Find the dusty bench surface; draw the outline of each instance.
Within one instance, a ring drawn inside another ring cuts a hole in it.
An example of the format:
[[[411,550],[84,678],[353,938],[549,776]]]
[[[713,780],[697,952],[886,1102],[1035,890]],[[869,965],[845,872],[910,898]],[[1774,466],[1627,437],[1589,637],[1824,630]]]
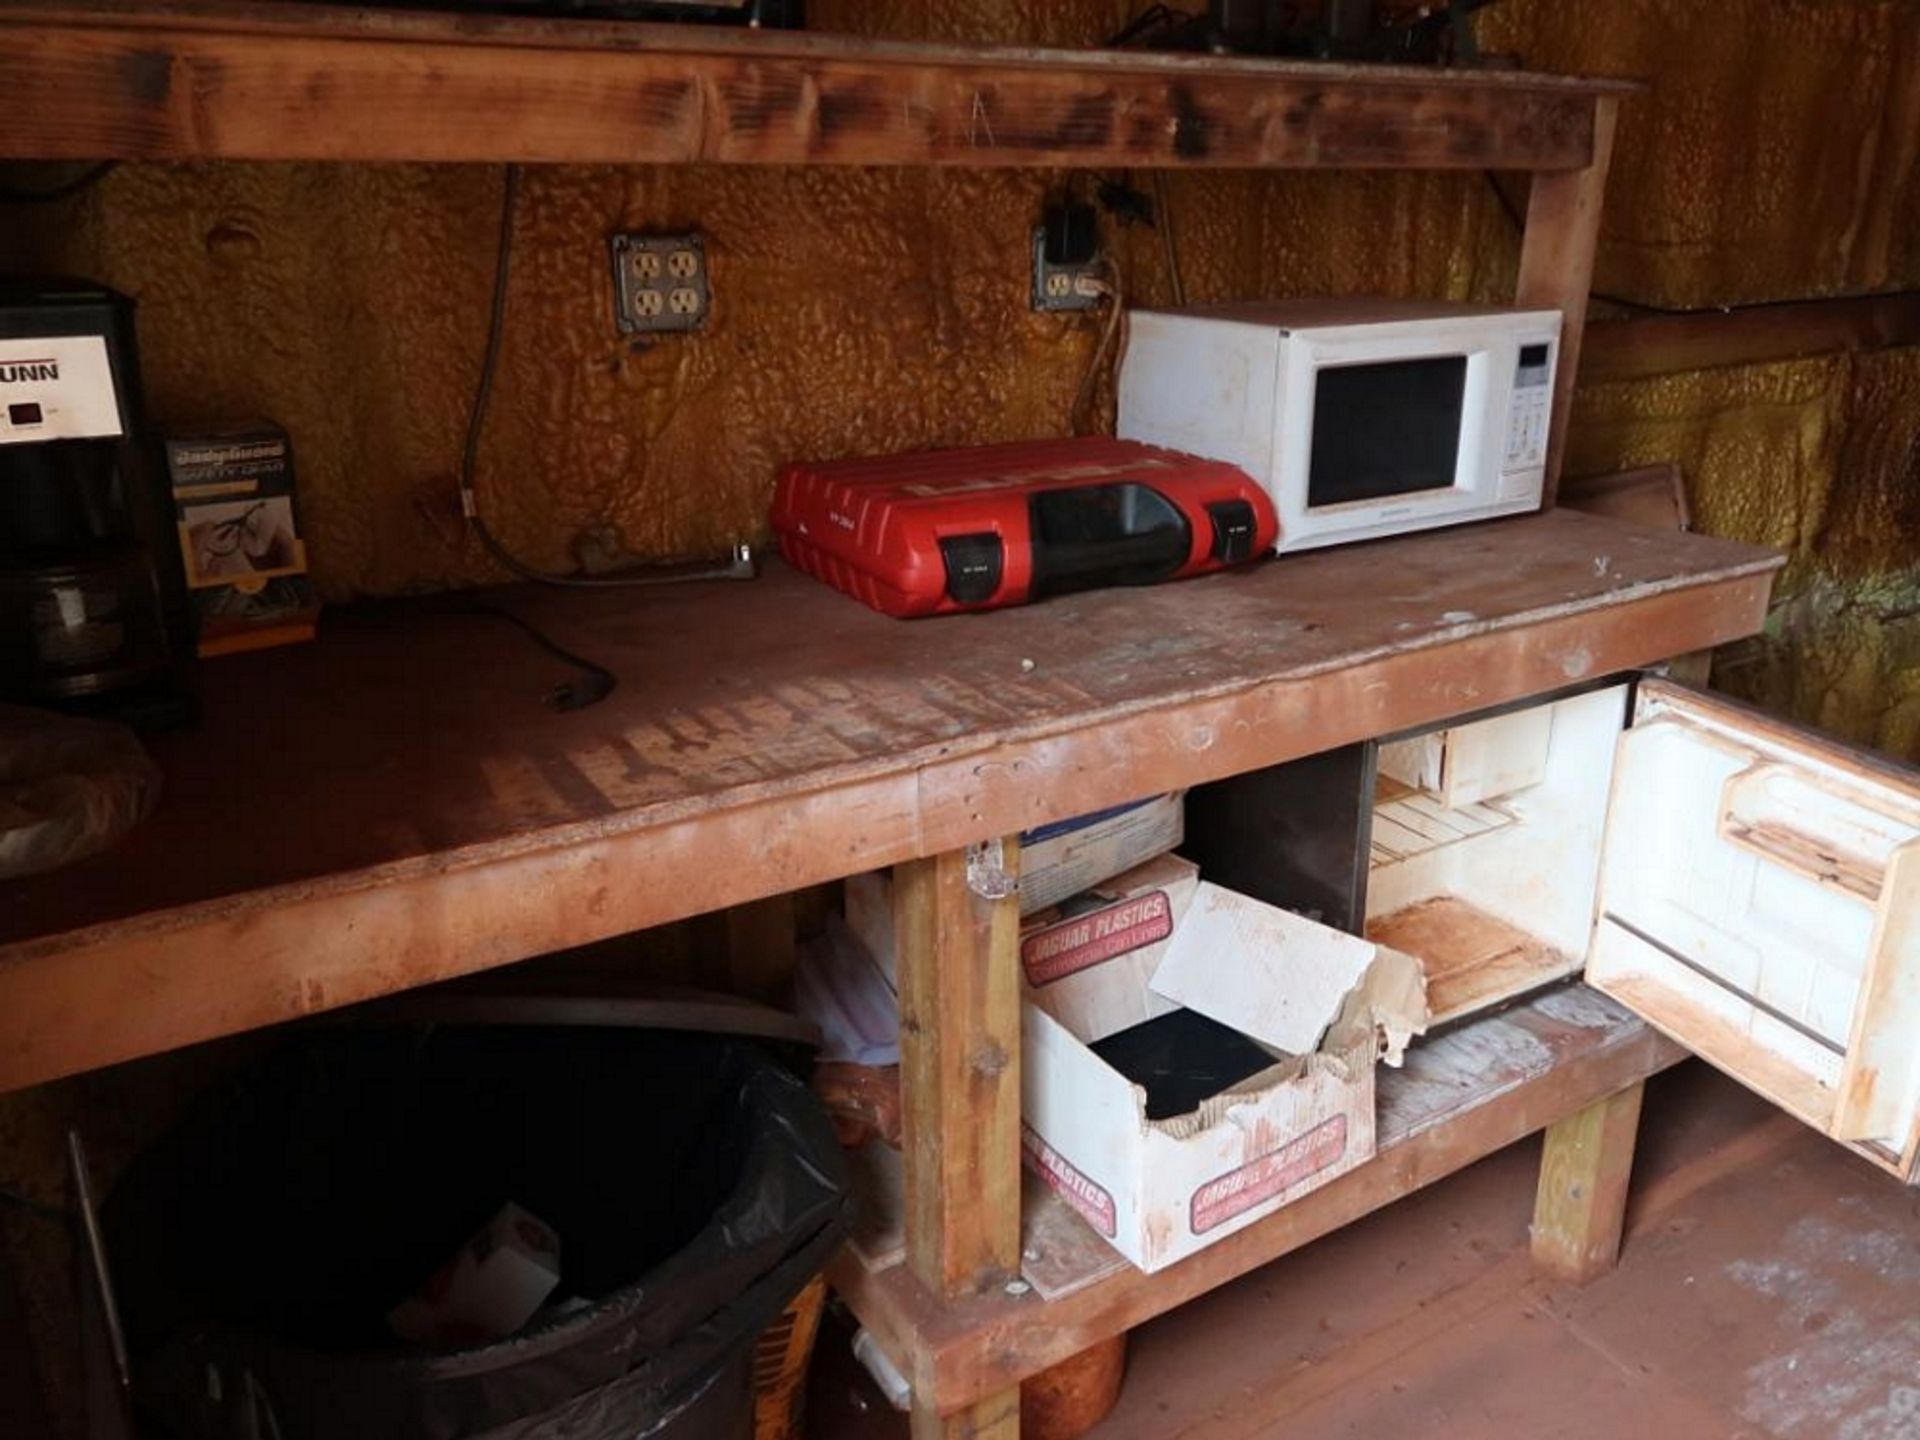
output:
[[[1779,556],[1752,546],[1560,512],[1289,557],[1245,572],[1150,589],[1092,592],[1013,611],[912,622],[891,621],[775,563],[758,581],[594,593],[520,589],[331,613],[316,644],[206,663],[201,724],[152,743],[168,779],[159,811],[113,851],[52,875],[0,885],[0,1090],[308,1013],[919,856],[1153,792],[1208,780],[1725,642],[1758,629]],[[573,673],[479,603],[508,607],[620,677],[609,700],[576,713],[553,713],[541,698]]]

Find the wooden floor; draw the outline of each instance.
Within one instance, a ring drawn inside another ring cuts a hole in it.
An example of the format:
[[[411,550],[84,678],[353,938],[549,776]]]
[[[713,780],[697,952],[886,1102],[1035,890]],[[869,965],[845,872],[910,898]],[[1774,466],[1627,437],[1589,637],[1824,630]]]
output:
[[[1920,1197],[1693,1063],[1650,1082],[1629,1231],[1620,1270],[1583,1290],[1540,1283],[1525,1263],[1537,1144],[1522,1144],[1135,1332],[1123,1399],[1090,1440],[1319,1440],[1323,1437],[1421,1436],[1423,1440],[1609,1440],[1623,1436],[1685,1436],[1692,1440],[1916,1440],[1920,1435]],[[846,1335],[825,1334],[816,1364],[811,1435],[889,1440],[907,1430],[843,1358]]]

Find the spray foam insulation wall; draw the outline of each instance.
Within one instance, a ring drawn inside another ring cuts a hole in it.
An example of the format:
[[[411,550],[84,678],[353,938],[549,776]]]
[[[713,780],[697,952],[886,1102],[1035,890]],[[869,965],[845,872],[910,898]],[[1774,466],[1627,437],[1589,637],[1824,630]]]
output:
[[[519,204],[504,351],[479,473],[488,518],[519,552],[546,566],[570,569],[573,538],[605,525],[639,555],[699,554],[759,534],[780,460],[1062,433],[1098,327],[1092,318],[1033,314],[1028,307],[1029,236],[1045,195],[1067,177],[956,171],[570,167],[527,171]],[[303,507],[323,591],[331,599],[489,580],[497,573],[461,535],[451,487],[485,331],[501,180],[492,167],[131,166],[111,176],[60,237],[58,261],[136,292],[150,401],[162,417],[265,413],[287,424],[298,442]],[[1514,247],[1489,193],[1458,177],[1251,177],[1176,177],[1172,189],[1183,270],[1196,297],[1291,287],[1492,294],[1509,282]],[[630,341],[614,330],[606,238],[612,231],[687,229],[705,233],[716,300],[706,329],[693,337]],[[1138,228],[1120,239],[1125,284],[1143,300],[1170,300],[1158,238]],[[1368,244],[1321,244],[1328,235],[1371,235]]]

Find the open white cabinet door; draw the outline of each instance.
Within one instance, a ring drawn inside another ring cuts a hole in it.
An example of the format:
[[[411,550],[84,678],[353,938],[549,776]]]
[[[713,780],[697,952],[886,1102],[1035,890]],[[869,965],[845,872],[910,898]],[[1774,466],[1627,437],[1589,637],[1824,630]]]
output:
[[[1805,1121],[1912,1183],[1920,1160],[1920,773],[1662,680],[1643,683],[1617,753],[1587,980],[1708,1061]]]

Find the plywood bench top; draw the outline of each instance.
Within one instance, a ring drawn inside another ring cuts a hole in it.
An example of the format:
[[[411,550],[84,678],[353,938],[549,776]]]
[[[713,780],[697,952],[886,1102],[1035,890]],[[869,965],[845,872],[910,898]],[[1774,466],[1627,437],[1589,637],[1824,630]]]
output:
[[[1753,546],[1560,512],[1285,558],[1246,572],[1145,590],[1096,591],[1010,612],[893,622],[775,563],[758,581],[607,592],[503,591],[486,595],[620,676],[609,700],[573,714],[548,711],[541,697],[570,673],[502,618],[472,611],[463,597],[329,614],[316,644],[207,663],[202,724],[152,742],[168,784],[158,812],[113,851],[54,874],[0,885],[0,1089],[307,1013],[818,882],[1720,644],[1758,629],[1779,556]]]

